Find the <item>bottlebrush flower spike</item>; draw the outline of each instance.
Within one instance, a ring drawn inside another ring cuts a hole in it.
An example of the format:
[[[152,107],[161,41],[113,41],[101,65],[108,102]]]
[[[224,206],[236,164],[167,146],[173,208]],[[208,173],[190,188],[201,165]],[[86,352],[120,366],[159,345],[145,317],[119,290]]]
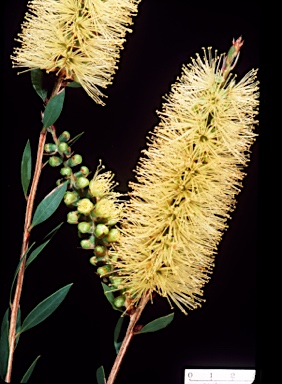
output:
[[[88,94],[96,103],[105,105],[101,98],[103,94],[99,88],[105,88],[112,83],[113,74],[115,73],[121,50],[125,41],[125,34],[131,31],[132,17],[136,15],[139,0],[33,0],[28,3],[29,12],[26,13],[19,39],[21,46],[14,48],[12,57],[14,67],[25,67],[31,69],[41,69],[63,75],[66,80],[79,82]]]
[[[213,270],[216,251],[224,231],[228,226],[227,221],[236,204],[236,196],[242,188],[243,171],[249,160],[251,146],[256,138],[255,128],[259,102],[259,83],[256,79],[257,70],[252,70],[236,83],[235,76],[230,74],[225,78],[224,68],[226,56],[215,53],[214,58],[211,48],[207,48],[202,58],[199,54],[187,66],[183,66],[182,73],[165,98],[162,111],[158,113],[160,121],[149,137],[148,147],[140,158],[136,171],[136,181],[129,184],[131,189],[130,198],[125,204],[125,214],[121,222],[121,237],[119,242],[114,245],[114,254],[119,258],[114,264],[122,282],[120,286],[126,289],[127,303],[137,304],[143,293],[150,291],[167,298],[171,306],[173,302],[186,314],[185,308],[194,309],[201,306],[204,285],[208,281]]]

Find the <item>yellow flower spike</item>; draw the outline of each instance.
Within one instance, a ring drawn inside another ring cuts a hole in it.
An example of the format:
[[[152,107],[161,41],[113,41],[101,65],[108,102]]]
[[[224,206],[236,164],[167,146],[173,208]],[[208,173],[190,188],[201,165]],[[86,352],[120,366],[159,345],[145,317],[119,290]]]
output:
[[[28,3],[28,10],[22,25],[22,31],[18,36],[19,47],[14,48],[12,58],[13,66],[18,68],[37,69],[63,74],[66,80],[74,80],[80,83],[87,93],[96,103],[105,105],[101,99],[104,95],[99,88],[106,88],[112,81],[127,33],[131,32],[129,26],[133,23],[132,19],[137,13],[137,8],[140,0],[52,0],[33,0]]]
[[[121,221],[121,236],[119,242],[114,244],[112,253],[118,256],[113,263],[129,299],[133,303],[137,304],[143,294],[149,290],[167,298],[170,304],[174,303],[186,314],[185,307],[191,310],[201,306],[204,286],[209,279],[213,270],[216,251],[236,202],[236,196],[242,188],[243,170],[249,161],[250,149],[256,137],[255,128],[259,102],[259,83],[256,78],[257,70],[251,70],[238,83],[230,73],[225,79],[220,68],[224,58],[215,53],[214,58],[210,47],[202,57],[198,54],[188,66],[183,66],[182,74],[173,85],[163,104],[162,111],[158,113],[160,121],[148,139],[148,146],[139,161],[136,171],[136,181],[129,184],[131,188],[130,200],[125,203],[124,215]]]

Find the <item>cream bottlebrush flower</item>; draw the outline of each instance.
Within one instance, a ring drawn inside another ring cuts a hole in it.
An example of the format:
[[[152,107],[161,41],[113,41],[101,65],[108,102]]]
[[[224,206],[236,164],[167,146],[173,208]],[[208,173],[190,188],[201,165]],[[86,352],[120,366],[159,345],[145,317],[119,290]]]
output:
[[[131,188],[130,199],[125,206],[125,215],[121,222],[121,237],[119,243],[113,245],[118,259],[114,266],[122,281],[121,286],[126,289],[127,295],[136,305],[142,294],[148,291],[154,291],[174,303],[185,313],[185,308],[192,309],[201,306],[204,285],[209,279],[213,269],[216,250],[224,231],[228,228],[227,220],[236,203],[235,197],[242,187],[243,171],[249,160],[250,148],[256,137],[254,130],[259,102],[259,91],[256,70],[252,70],[236,84],[235,77],[224,72],[228,56],[218,55],[213,56],[210,47],[202,57],[198,54],[191,64],[183,67],[182,73],[165,98],[162,110],[159,114],[160,122],[154,129],[149,140],[148,149],[144,150],[136,170],[136,181],[129,184]]]
[[[94,216],[101,218],[103,218],[108,225],[114,225],[119,221],[121,217],[124,204],[121,200],[123,194],[113,190],[119,184],[114,181],[114,174],[110,171],[104,172],[100,174],[101,170],[105,168],[102,164],[100,160],[96,171],[92,179],[89,184],[89,194],[96,199],[95,209],[93,211]]]
[[[103,94],[99,88],[105,88],[112,83],[113,74],[115,73],[121,50],[125,41],[126,33],[131,32],[129,26],[133,23],[132,18],[136,15],[138,3],[142,0],[33,0],[28,3],[29,12],[26,13],[19,39],[21,46],[15,48],[12,57],[14,67],[25,67],[31,69],[40,69],[62,75],[67,80],[74,80],[80,83],[87,93],[97,103],[105,105],[101,98]]]

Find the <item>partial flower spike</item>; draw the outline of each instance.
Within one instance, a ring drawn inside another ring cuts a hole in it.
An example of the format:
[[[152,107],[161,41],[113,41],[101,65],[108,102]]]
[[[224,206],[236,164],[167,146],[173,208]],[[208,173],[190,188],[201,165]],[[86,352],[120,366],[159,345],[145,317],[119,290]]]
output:
[[[48,73],[53,72],[64,77],[66,81],[75,81],[81,84],[87,93],[96,103],[104,105],[102,100],[103,94],[99,88],[105,88],[112,83],[113,76],[116,71],[121,49],[126,40],[126,34],[131,32],[130,26],[133,22],[133,18],[137,13],[137,8],[140,0],[31,0],[28,4],[29,10],[26,14],[18,40],[20,46],[15,48],[12,56],[13,66],[18,68],[39,69],[44,70]]]
[[[159,123],[148,138],[148,147],[144,151],[136,169],[136,181],[130,183],[130,199],[125,203],[124,216],[121,222],[121,236],[119,242],[113,245],[116,258],[114,265],[128,301],[137,305],[144,292],[156,292],[160,295],[167,298],[171,305],[175,304],[185,313],[200,306],[203,301],[203,288],[210,278],[213,270],[217,248],[236,204],[236,196],[242,188],[242,181],[245,175],[244,170],[248,163],[252,146],[256,137],[255,129],[259,103],[259,83],[257,79],[257,70],[252,70],[237,82],[233,74],[223,78],[222,65],[231,65],[242,44],[240,39],[232,44],[232,51],[227,56],[214,54],[211,48],[205,49],[202,57],[198,54],[188,65],[184,65],[181,74],[166,97],[159,115]]]

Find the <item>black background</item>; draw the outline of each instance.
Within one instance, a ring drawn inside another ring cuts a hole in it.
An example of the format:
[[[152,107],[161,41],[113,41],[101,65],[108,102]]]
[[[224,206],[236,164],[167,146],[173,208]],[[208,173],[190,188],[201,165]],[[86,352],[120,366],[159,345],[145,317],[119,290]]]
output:
[[[127,192],[127,183],[134,178],[133,170],[137,162],[140,151],[146,144],[146,135],[158,122],[156,111],[161,109],[162,98],[180,73],[181,66],[204,47],[211,46],[221,52],[227,52],[233,39],[242,35],[245,42],[235,71],[240,79],[251,68],[261,68],[260,52],[261,12],[257,1],[229,3],[194,2],[177,0],[142,0],[132,33],[128,36],[113,83],[104,93],[108,96],[104,107],[95,104],[82,89],[67,89],[63,112],[56,124],[57,132],[69,130],[73,136],[85,132],[73,149],[84,157],[84,164],[94,171],[100,157],[108,170],[114,171],[121,192]],[[165,329],[155,333],[135,336],[130,346],[115,384],[143,383],[153,384],[183,384],[183,370],[188,367],[211,368],[256,368],[258,382],[262,382],[261,329],[259,325],[260,297],[258,286],[260,266],[258,258],[260,248],[259,177],[262,139],[268,139],[264,129],[264,91],[267,87],[263,82],[263,67],[259,74],[262,92],[260,124],[256,131],[260,134],[253,148],[250,163],[233,217],[220,245],[212,278],[205,288],[206,304],[185,316],[176,308],[174,321]],[[22,335],[15,354],[13,380],[18,381],[36,356],[41,356],[29,382],[41,384],[73,382],[95,383],[95,370],[102,364],[108,374],[115,357],[113,342],[113,331],[120,312],[113,311],[103,294],[100,282],[88,260],[91,254],[80,249],[75,227],[65,223],[50,243],[26,272],[21,302],[23,318],[42,300],[66,284],[74,283],[64,302],[47,320]],[[4,73],[2,149],[2,191],[6,195],[2,201],[5,219],[2,223],[1,260],[1,317],[7,307],[10,286],[20,253],[25,204],[20,181],[20,161],[26,141],[30,139],[34,161],[40,127],[41,100],[32,88],[29,72],[17,76],[17,70],[11,68],[10,55],[26,9],[26,1],[10,0],[6,5],[4,16]],[[36,200],[37,204],[54,186],[59,174],[57,170],[46,167],[43,171]],[[65,218],[67,211],[63,205],[48,221],[34,229],[32,239],[40,239]],[[166,301],[157,297],[153,305],[148,305],[141,319],[143,324],[171,311]]]

